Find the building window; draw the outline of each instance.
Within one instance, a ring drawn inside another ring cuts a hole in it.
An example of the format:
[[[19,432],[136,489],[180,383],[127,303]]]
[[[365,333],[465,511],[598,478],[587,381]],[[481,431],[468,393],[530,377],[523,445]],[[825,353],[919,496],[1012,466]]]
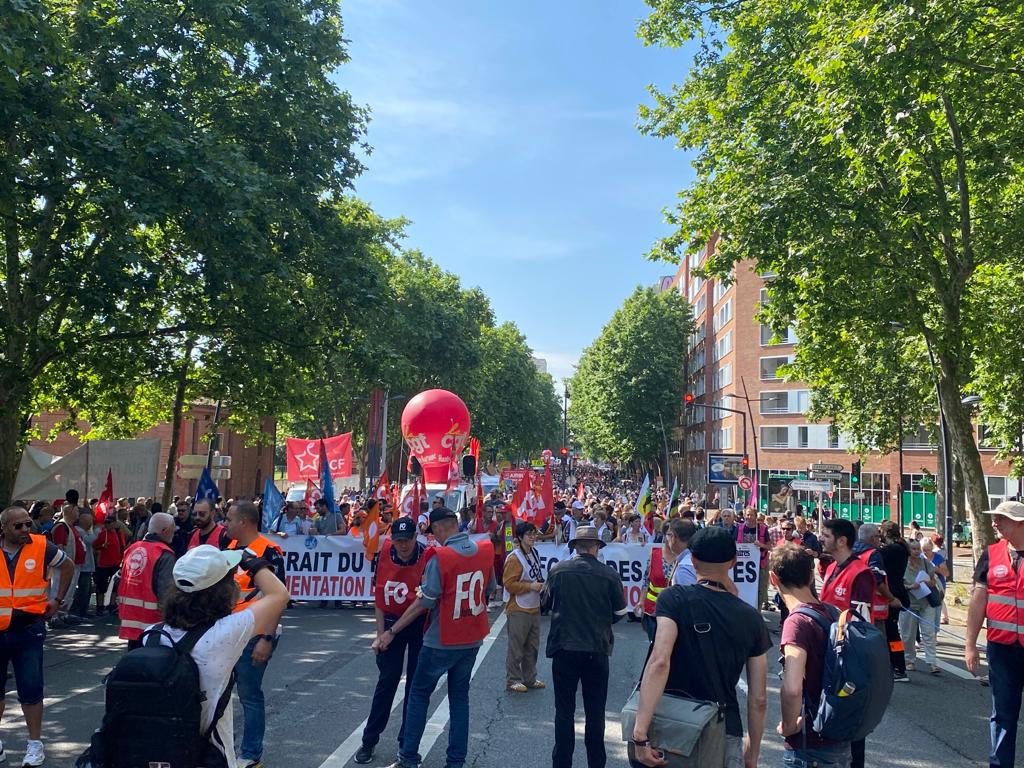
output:
[[[841,442],[839,432],[834,425],[829,424],[828,433],[828,447],[831,449],[839,449]]]
[[[809,390],[790,390],[788,391],[766,391],[761,393],[760,402],[760,413],[768,415],[775,414],[798,414],[807,412],[809,401]]]
[[[761,447],[766,449],[771,448],[789,448],[789,426],[773,427],[761,426]]]
[[[732,383],[732,367],[731,363],[723,366],[714,372],[713,377],[712,391],[717,391],[722,388],[728,386]]]
[[[732,320],[732,314],[733,300],[729,299],[718,311],[715,316],[713,323],[713,332],[717,332],[729,322]]]
[[[796,448],[809,448],[809,426],[799,426],[797,429],[798,435]]]
[[[762,324],[760,327],[760,342],[761,346],[770,346],[788,344],[797,344],[797,338],[795,328],[791,326],[785,330],[785,332],[777,336],[769,326]]]
[[[716,304],[721,300],[731,287],[731,284],[727,284],[720,280],[716,280],[713,291],[713,303]]]
[[[911,450],[925,450],[937,447],[932,431],[927,425],[920,425],[914,434],[905,434],[903,438],[903,448]]]
[[[782,366],[793,363],[794,356],[790,355],[785,356],[767,357],[760,358],[760,377],[762,381],[770,381],[783,379],[779,371]]]
[[[729,331],[716,342],[714,347],[713,358],[716,361],[732,351],[732,331]]]
[[[732,448],[732,427],[716,429],[713,434],[713,449],[720,450],[728,450]]]

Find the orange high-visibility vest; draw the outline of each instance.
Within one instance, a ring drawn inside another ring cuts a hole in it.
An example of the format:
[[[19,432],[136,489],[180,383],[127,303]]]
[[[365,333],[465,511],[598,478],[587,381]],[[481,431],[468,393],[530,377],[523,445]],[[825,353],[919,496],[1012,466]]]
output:
[[[232,612],[240,612],[260,598],[262,594],[249,574],[239,567],[235,573],[234,578],[240,590],[240,596]],[[280,555],[282,551],[278,546],[261,535],[243,549],[256,557],[263,557],[268,549],[274,550]],[[228,546],[229,550],[239,549],[238,542],[234,540]]]
[[[49,581],[46,577],[47,565],[45,558],[47,540],[45,536],[32,534],[30,542],[22,546],[12,579],[9,567],[0,566],[0,631],[8,630],[15,610],[38,615],[45,614],[48,601]]]

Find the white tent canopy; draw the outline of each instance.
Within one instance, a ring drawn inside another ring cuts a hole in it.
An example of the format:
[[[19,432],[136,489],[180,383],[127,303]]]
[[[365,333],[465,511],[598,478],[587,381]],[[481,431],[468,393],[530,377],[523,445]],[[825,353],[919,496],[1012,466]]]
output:
[[[73,488],[78,490],[83,500],[99,496],[105,485],[108,469],[112,475],[113,489],[116,497],[155,496],[157,489],[157,479],[159,468],[160,440],[155,438],[131,440],[90,440],[62,458],[29,446],[23,453],[13,493],[13,498],[29,500],[62,498],[67,490]]]

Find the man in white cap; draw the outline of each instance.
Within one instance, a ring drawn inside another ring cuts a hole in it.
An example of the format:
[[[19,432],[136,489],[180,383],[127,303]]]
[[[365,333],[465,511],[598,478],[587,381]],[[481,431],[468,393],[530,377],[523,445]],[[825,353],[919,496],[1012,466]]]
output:
[[[570,511],[562,518],[562,542],[568,542],[575,538],[579,524],[582,522],[582,518],[585,511],[585,504],[577,498],[572,502]]]
[[[986,651],[993,704],[990,720],[991,742],[989,766],[1004,768],[1014,765],[1017,728],[1024,685],[1024,606],[1024,569],[1020,566],[1024,547],[1024,504],[1017,501],[1006,501],[983,514],[991,515],[993,527],[1001,539],[988,547],[979,558],[973,577],[974,583],[968,614],[964,657],[968,670],[977,675],[979,660],[977,642],[983,619],[987,622],[987,644]]]

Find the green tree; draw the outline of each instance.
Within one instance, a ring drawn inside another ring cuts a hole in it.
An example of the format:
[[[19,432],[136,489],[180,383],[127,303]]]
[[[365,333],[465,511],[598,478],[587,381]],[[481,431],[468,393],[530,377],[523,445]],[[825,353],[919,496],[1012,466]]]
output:
[[[44,401],[86,406],[143,420],[132,377],[164,374],[186,362],[187,339],[220,341],[225,335],[280,331],[280,290],[300,287],[293,281],[310,273],[302,267],[330,209],[360,168],[353,149],[362,134],[365,116],[332,81],[331,74],[345,59],[339,14],[333,2],[284,0],[184,7],[130,0],[72,5],[45,1],[6,4],[0,42],[0,227],[3,233],[0,308],[0,499],[9,496],[28,421]]]
[[[485,448],[495,449],[503,456],[514,459],[537,454],[545,448],[554,450],[561,438],[561,408],[551,376],[537,370],[525,338],[514,324],[507,322],[497,327],[483,327],[481,335],[482,356],[478,386],[468,400],[473,420],[473,431]]]
[[[583,450],[589,455],[625,463],[631,461],[663,463],[664,454],[663,425],[666,430],[676,423],[683,408],[686,350],[693,325],[690,307],[677,292],[658,293],[652,288],[637,287],[604,327],[598,338],[583,352],[576,372],[568,384],[571,395],[569,414],[570,425]]]
[[[976,278],[980,266],[1005,264],[1023,235],[1021,170],[1024,156],[1024,104],[1019,95],[1024,31],[1017,7],[971,5],[947,0],[901,3],[769,0],[695,2],[691,0],[648,0],[654,10],[640,28],[646,43],[673,46],[699,39],[698,52],[686,81],[667,92],[654,91],[655,105],[641,109],[645,130],[695,152],[697,178],[668,216],[676,229],[653,250],[652,257],[676,259],[682,251],[699,252],[715,231],[723,234],[707,271],[724,275],[739,262],[752,262],[760,272],[775,272],[768,314],[776,328],[796,321],[801,345],[831,347],[845,335],[862,335],[876,346],[887,333],[889,320],[905,325],[897,340],[905,350],[927,350],[909,368],[931,367],[965,479],[978,549],[991,540],[992,530],[980,512],[988,507],[984,477],[969,415],[960,403],[962,389],[974,380],[976,354],[986,327],[972,321],[968,310],[985,288]],[[814,374],[798,358],[795,374],[813,380]],[[885,443],[885,425],[873,443]]]

